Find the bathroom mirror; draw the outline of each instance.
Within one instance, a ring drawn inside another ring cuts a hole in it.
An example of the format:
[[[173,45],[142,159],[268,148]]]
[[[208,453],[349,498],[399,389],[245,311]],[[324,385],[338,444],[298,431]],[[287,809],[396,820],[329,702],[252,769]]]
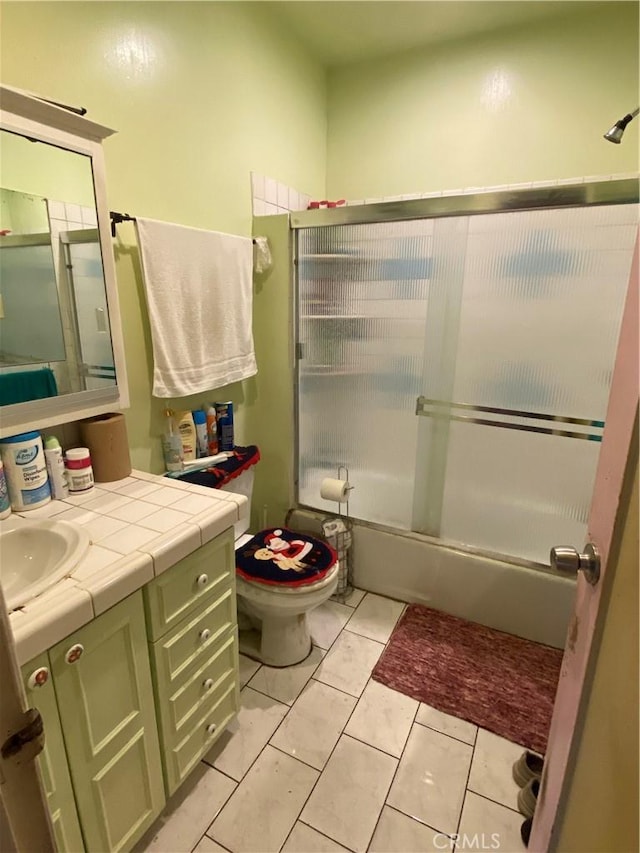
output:
[[[23,428],[38,428],[128,406],[128,398],[107,204],[105,196],[102,140],[113,132],[63,108],[18,90],[1,87],[0,138],[2,169],[0,180],[0,436],[14,434]]]

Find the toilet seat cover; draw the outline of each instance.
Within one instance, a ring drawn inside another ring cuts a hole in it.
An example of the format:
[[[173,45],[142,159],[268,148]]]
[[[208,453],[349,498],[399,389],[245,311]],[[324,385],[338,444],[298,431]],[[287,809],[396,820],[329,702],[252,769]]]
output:
[[[334,549],[326,543],[309,535],[281,528],[270,528],[260,532],[236,551],[236,568],[239,575],[247,581],[276,586],[296,587],[316,583],[325,577],[337,561],[337,555]]]

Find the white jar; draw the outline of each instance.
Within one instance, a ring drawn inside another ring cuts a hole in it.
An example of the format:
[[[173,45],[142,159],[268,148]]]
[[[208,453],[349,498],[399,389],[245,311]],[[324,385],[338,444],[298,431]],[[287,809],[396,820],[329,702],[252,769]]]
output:
[[[51,497],[41,436],[39,432],[33,431],[0,440],[0,453],[2,458],[12,509],[16,511],[25,511],[37,508],[49,502]]]
[[[89,449],[85,447],[69,449],[65,455],[65,465],[67,472],[67,477],[69,492],[72,494],[89,491],[94,488],[94,478]]]

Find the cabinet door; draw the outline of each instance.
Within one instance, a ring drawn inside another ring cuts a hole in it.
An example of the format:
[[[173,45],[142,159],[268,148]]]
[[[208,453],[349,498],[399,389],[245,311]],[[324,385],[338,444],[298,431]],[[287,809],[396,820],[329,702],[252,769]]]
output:
[[[56,843],[59,853],[81,853],[84,848],[68,766],[56,700],[48,655],[43,653],[22,668],[25,690],[29,706],[37,709],[43,719],[45,740],[43,751],[38,758],[46,793],[48,806],[52,821]]]
[[[137,592],[70,636],[49,651],[63,732],[82,830],[88,851],[117,851],[129,849],[151,824],[165,804],[141,591]]]

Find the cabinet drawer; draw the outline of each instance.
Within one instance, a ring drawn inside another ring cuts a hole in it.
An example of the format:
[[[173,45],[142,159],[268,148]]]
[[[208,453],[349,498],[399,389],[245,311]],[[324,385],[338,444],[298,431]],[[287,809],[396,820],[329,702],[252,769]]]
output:
[[[172,695],[188,678],[193,667],[198,666],[210,657],[221,640],[236,625],[236,610],[235,591],[228,586],[204,608],[199,609],[195,614],[182,621],[171,633],[152,645],[152,655],[158,691],[166,696]]]
[[[200,666],[176,692],[167,700],[166,729],[163,733],[168,742],[174,743],[181,739],[201,710],[214,697],[219,696],[223,685],[225,690],[230,678],[235,682],[237,661],[237,635],[235,630],[217,644],[217,648],[204,664]]]
[[[147,613],[150,639],[156,641],[176,625],[210,596],[216,593],[221,587],[233,585],[235,581],[235,562],[233,530],[230,529],[185,558],[149,583],[144,589],[145,608]]]
[[[186,737],[173,748],[165,748],[164,753],[167,788],[167,795],[171,795],[194,766],[211,747],[238,710],[238,695],[235,679],[231,678],[221,684],[218,696],[210,707],[202,713],[197,722]]]

